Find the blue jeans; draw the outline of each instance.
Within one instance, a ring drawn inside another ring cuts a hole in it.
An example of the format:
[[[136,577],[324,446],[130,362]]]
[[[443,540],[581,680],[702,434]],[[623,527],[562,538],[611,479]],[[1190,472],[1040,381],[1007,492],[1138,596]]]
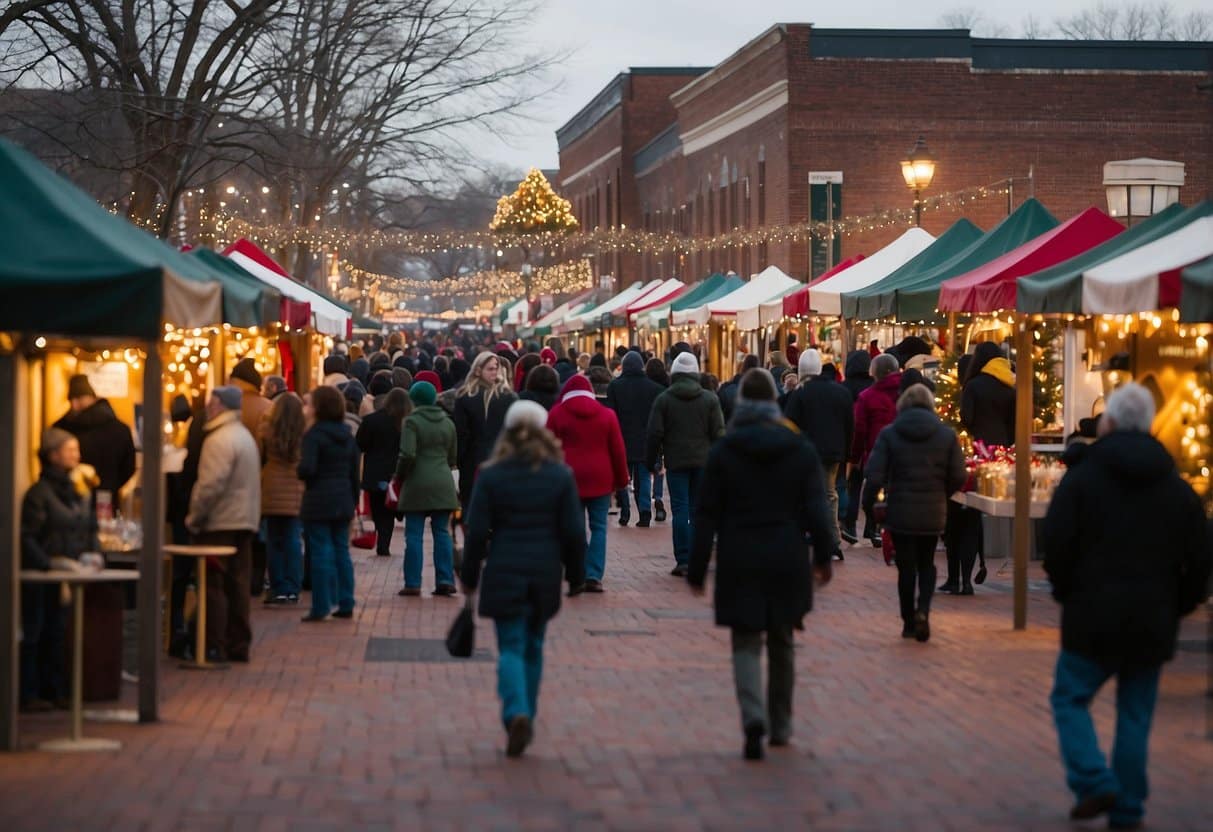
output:
[[[654,500],[662,500],[664,497],[665,474],[652,474],[645,472],[645,476],[652,476],[652,496]]]
[[[632,483],[632,492],[634,496],[638,512],[643,513],[652,513],[652,497],[651,493],[652,475],[644,463],[636,462],[628,462],[629,473]]]
[[[666,471],[671,504],[673,545],[676,564],[680,566],[689,566],[691,539],[691,515],[696,502],[703,474],[702,468],[683,471]]]
[[[263,519],[265,524],[267,556],[271,595],[298,595],[301,590],[303,567],[301,533],[301,524],[298,517],[280,516],[268,516]]]
[[[610,504],[610,494],[594,498],[582,499],[581,503],[587,516],[589,535],[585,561],[585,572],[587,580],[601,581],[605,571],[607,524],[608,512]]]
[[[311,565],[312,602],[311,615],[319,617],[329,616],[335,604],[341,612],[351,612],[354,607],[354,576],[349,550],[349,528],[351,523],[347,520],[305,521],[303,527],[308,543]]]
[[[1078,800],[1109,793],[1118,795],[1116,805],[1109,814],[1110,820],[1127,823],[1139,821],[1144,813],[1144,802],[1148,795],[1146,767],[1149,734],[1159,686],[1160,667],[1123,673],[1109,670],[1089,658],[1063,650],[1057,661],[1054,686],[1050,699],[1068,785]],[[1106,681],[1113,675],[1117,676],[1117,718],[1111,769],[1099,747],[1095,728],[1089,712],[1091,701]]]
[[[543,667],[543,651],[546,622],[520,617],[494,619],[499,654],[498,667],[498,691],[502,706],[502,721],[507,728],[513,717],[526,716],[533,721],[537,713],[537,702]]]
[[[405,556],[403,569],[406,588],[421,588],[424,559],[424,541],[425,521],[429,518],[434,544],[433,555],[437,585],[454,586],[453,545],[450,523],[451,511],[432,511],[428,512],[410,512],[405,514]]]

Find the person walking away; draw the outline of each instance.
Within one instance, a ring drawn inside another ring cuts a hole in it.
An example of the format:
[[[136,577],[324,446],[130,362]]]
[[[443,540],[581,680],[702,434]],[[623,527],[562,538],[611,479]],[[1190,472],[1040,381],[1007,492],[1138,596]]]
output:
[[[84,552],[97,550],[97,526],[87,486],[72,478],[81,460],[80,443],[69,431],[51,427],[43,433],[38,457],[41,467],[40,478],[27,491],[22,501],[20,535],[22,569],[46,571],[75,562]],[[36,712],[69,707],[69,688],[66,670],[66,608],[62,605],[59,584],[23,583],[21,587],[21,622],[19,707],[22,712]]]
[[[596,400],[588,379],[582,376],[574,376],[565,384],[561,400],[548,415],[547,427],[561,443],[566,461],[573,471],[582,507],[587,519],[589,536],[585,559],[586,592],[602,592],[606,557],[607,519],[611,496],[628,486],[627,454],[616,413]]]
[[[846,469],[846,477],[847,501],[840,531],[842,537],[849,541],[853,538],[858,541],[857,525],[860,508],[862,487],[864,478],[862,466],[851,464],[849,460]],[[845,363],[843,385],[851,395],[853,402],[858,400],[859,395],[873,384],[870,369],[872,357],[867,350],[854,350],[848,354]]]
[[[653,404],[666,388],[646,376],[644,360],[639,353],[632,351],[623,356],[620,376],[608,386],[606,403],[616,414],[625,445],[628,471],[637,508],[639,527],[649,527],[652,519],[652,476],[645,464],[645,447],[647,427]],[[630,507],[625,490],[619,524],[625,527],[630,521]]]
[[[650,471],[660,475],[664,467],[669,488],[673,518],[671,523],[675,564],[672,576],[686,577],[690,558],[691,532],[691,511],[697,500],[704,468],[712,443],[725,434],[724,418],[716,395],[702,388],[699,381],[699,363],[692,352],[679,352],[671,367],[672,385],[655,400],[646,431],[646,464]]]
[[[192,491],[186,524],[196,545],[235,546],[236,556],[215,559],[207,570],[206,648],[207,660],[248,662],[252,638],[249,592],[253,539],[260,525],[261,487],[260,455],[256,440],[241,421],[242,391],[236,387],[220,386],[213,391],[207,405],[206,420],[196,482]]]
[[[873,385],[859,394],[854,407],[854,430],[850,458],[850,462],[862,472],[866,471],[868,458],[882,429],[896,418],[896,403],[900,394],[900,376],[898,361],[892,355],[882,354],[872,360],[871,371],[875,379]],[[864,539],[869,539],[874,547],[880,548],[882,544],[879,527],[874,518],[874,507],[879,489],[866,482],[861,491],[860,501],[865,517]]]
[[[523,400],[535,401],[549,411],[553,408],[559,399],[561,382],[557,373],[551,366],[544,364],[531,370],[527,377],[525,390],[518,397]]]
[[[936,413],[934,397],[925,385],[913,385],[897,400],[897,416],[892,425],[880,433],[867,464],[865,473],[869,488],[885,488],[887,508],[885,525],[892,535],[896,556],[900,612],[903,623],[902,636],[925,642],[930,638],[929,615],[936,574],[934,563],[935,548],[946,522],[947,504],[952,494],[963,487],[966,477],[964,457],[955,431],[943,423]]]
[[[798,368],[801,385],[789,397],[785,412],[786,417],[797,426],[801,434],[813,444],[822,465],[827,497],[833,521],[829,544],[829,554],[842,561],[841,541],[844,537],[838,523],[838,495],[837,484],[839,469],[846,459],[851,446],[854,429],[854,410],[851,395],[842,385],[821,375],[822,365],[820,353],[815,349],[807,349],[800,356]],[[848,534],[844,536],[848,543],[855,544],[858,538]],[[824,541],[817,545],[825,547]]]
[[[395,475],[399,483],[400,498],[398,510],[404,514],[406,543],[404,563],[404,585],[398,594],[404,596],[420,596],[424,555],[424,535],[426,519],[430,522],[433,539],[433,554],[436,579],[435,596],[449,597],[456,593],[453,558],[453,542],[450,524],[451,514],[459,505],[452,470],[458,463],[455,426],[438,405],[436,389],[427,382],[416,382],[408,394],[415,407],[404,422],[400,437]]]
[[[763,757],[763,738],[769,733],[771,746],[786,746],[790,740],[794,675],[793,631],[811,609],[813,583],[826,584],[831,578],[830,543],[830,518],[819,457],[813,448],[778,411],[774,382],[766,370],[750,370],[742,377],[734,417],[725,436],[709,453],[695,515],[688,582],[697,593],[702,593],[714,544],[718,555],[714,594],[716,625],[731,628],[734,679],[745,739],[744,757],[755,760]],[[769,683],[764,697],[761,662],[764,632],[767,646]],[[815,541],[812,567],[805,533]]]
[[[741,361],[740,367],[736,375],[729,381],[720,386],[718,392],[721,409],[726,423],[731,417],[739,386],[742,375],[749,370],[760,367],[760,359],[754,354],[745,354]]]
[[[347,400],[335,387],[319,387],[311,392],[315,423],[304,434],[297,474],[305,486],[300,516],[311,562],[312,599],[309,613],[301,619],[305,622],[321,621],[331,614],[337,618],[353,618],[354,605],[354,573],[349,551],[349,530],[359,493],[359,452],[354,438],[345,423]]]
[[[667,518],[666,508],[664,503],[665,477],[661,469],[657,473],[647,472],[652,479],[652,491],[654,518],[655,522],[665,522]],[[671,379],[664,363],[661,359],[653,357],[645,362],[645,376],[659,384],[664,389],[668,389],[671,383]],[[658,467],[662,466],[660,459]]]
[[[397,507],[387,505],[389,485],[395,474],[400,448],[403,422],[413,408],[408,393],[402,389],[391,388],[386,395],[383,409],[376,411],[364,418],[354,439],[363,455],[361,486],[367,496],[376,533],[376,554],[382,557],[391,557],[390,546],[395,526]]]
[[[549,414],[537,403],[522,400],[509,407],[495,450],[476,481],[468,517],[466,550],[461,576],[465,592],[470,595],[480,588],[479,615],[494,620],[498,650],[498,686],[502,720],[508,738],[506,752],[510,757],[520,756],[532,740],[543,667],[543,648],[547,625],[560,609],[562,572],[572,597],[584,587],[585,527],[575,477],[563,461],[559,442],[544,426]]]
[[[516,398],[501,370],[501,363],[496,355],[485,351],[474,359],[471,370],[455,402],[453,415],[457,438],[460,502],[466,519],[477,470],[489,456],[503,424],[506,411]]]
[[[116,502],[121,489],[132,477],[136,469],[136,451],[130,428],[119,420],[108,400],[97,397],[86,375],[71,376],[68,390],[69,412],[54,423],[53,427],[71,433],[78,441],[82,463],[91,466],[99,479],[98,491],[107,491]]]
[[[261,510],[265,532],[270,588],[265,604],[272,606],[298,603],[303,578],[302,529],[299,519],[304,487],[296,474],[305,426],[303,401],[295,393],[282,393],[274,401],[269,416],[260,433],[261,468]]]
[[[356,378],[336,387],[342,394],[344,399],[345,413],[343,419],[351,437],[355,437],[362,421],[361,410],[363,401],[366,395],[365,389]]]
[[[1208,529],[1199,497],[1178,473],[1169,452],[1149,433],[1155,416],[1155,400],[1146,388],[1130,382],[1109,395],[1098,429],[1100,437],[1065,474],[1053,497],[1043,525],[1044,567],[1062,611],[1061,643],[1050,700],[1068,785],[1077,800],[1069,816],[1077,821],[1107,813],[1110,829],[1141,828],[1148,791],[1146,764],[1148,743],[1162,665],[1174,657],[1180,621],[1208,598],[1211,559]],[[1116,677],[1116,733],[1110,763],[1101,752],[1089,708],[1102,685]]]

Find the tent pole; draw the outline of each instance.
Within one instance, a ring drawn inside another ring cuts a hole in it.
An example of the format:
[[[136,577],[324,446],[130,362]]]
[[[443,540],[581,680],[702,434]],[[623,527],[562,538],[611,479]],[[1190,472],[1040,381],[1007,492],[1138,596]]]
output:
[[[142,517],[143,539],[137,597],[138,619],[137,637],[138,693],[138,714],[140,723],[158,721],[159,668],[162,612],[161,603],[161,564],[164,521],[162,462],[163,441],[162,372],[159,340],[147,342],[143,381],[143,410]]]
[[[17,379],[20,354],[0,354],[0,439],[4,444],[4,453],[0,455],[7,460],[0,470],[0,589],[0,704],[0,750],[15,751],[18,746],[18,643],[19,621],[19,530],[20,504],[17,486],[17,468],[22,455],[18,451],[18,434],[16,420],[17,402],[25,400],[25,396],[19,395]]]
[[[1016,351],[1015,474],[1015,507],[1013,533],[1014,566],[1013,570],[1014,608],[1014,630],[1024,630],[1027,625],[1027,574],[1031,544],[1031,523],[1030,512],[1031,490],[1031,435],[1033,406],[1033,338],[1028,316],[1018,315],[1015,337]]]
[[[947,315],[947,352],[952,355],[959,355],[961,351],[957,349],[956,341],[957,325],[957,312],[949,312]]]

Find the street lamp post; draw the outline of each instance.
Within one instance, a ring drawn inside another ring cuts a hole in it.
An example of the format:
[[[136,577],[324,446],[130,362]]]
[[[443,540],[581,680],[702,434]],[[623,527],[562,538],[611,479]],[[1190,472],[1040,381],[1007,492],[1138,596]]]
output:
[[[907,158],[900,161],[903,177],[906,184],[913,192],[914,196],[915,226],[921,226],[922,203],[921,198],[921,192],[929,186],[933,178],[935,170],[935,163],[930,155],[923,137],[919,136],[914,147],[910,151]]]

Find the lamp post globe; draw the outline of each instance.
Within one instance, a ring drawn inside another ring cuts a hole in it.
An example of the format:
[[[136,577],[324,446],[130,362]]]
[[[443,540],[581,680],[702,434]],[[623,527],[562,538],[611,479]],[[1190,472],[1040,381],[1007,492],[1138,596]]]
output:
[[[907,186],[914,192],[915,226],[921,226],[922,205],[920,196],[922,191],[929,187],[934,175],[936,164],[929,151],[923,137],[919,136],[914,146],[900,163],[904,180]]]

